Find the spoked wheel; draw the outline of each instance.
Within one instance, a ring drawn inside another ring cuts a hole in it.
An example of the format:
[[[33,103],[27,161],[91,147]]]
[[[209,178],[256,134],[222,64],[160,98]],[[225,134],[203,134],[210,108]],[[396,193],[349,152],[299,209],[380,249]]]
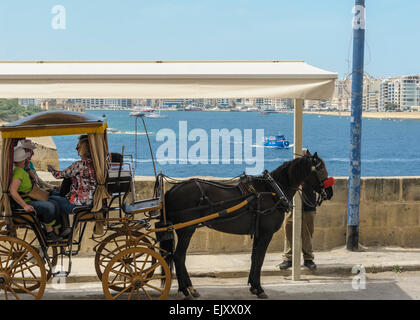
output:
[[[102,281],[103,288],[106,299],[113,300],[120,299],[151,299],[157,299],[162,300],[166,298],[170,290],[171,282],[171,276],[169,268],[163,257],[157,252],[144,247],[133,247],[125,250],[117,254],[110,262],[105,269],[103,274]],[[156,271],[159,266],[162,270],[162,275]],[[119,287],[123,290],[112,290],[113,287]],[[164,282],[164,286],[160,287],[162,279]]]
[[[151,246],[151,242],[143,233],[136,231],[132,231],[131,236],[124,232],[117,232],[108,236],[101,242],[96,250],[95,259],[95,268],[99,279],[102,280],[102,277],[104,270],[113,257],[122,251],[128,248],[133,247],[144,246],[146,247]],[[118,285],[112,289],[114,290],[118,290]],[[145,236],[141,238],[141,236]]]
[[[46,263],[46,276],[47,281],[51,278],[53,270],[51,270],[47,262],[47,260],[49,260],[52,268],[53,268],[57,265],[58,259],[58,252],[57,247],[53,246],[49,246],[47,250],[47,257],[45,257],[44,262]],[[34,232],[31,228],[26,228],[23,237],[19,237],[21,239],[30,245],[37,251],[41,258],[43,258],[44,256],[44,252],[42,249],[37,237],[36,237]]]
[[[13,237],[1,236],[0,239],[0,298],[5,299],[25,299],[30,298],[38,300],[42,298],[46,284],[46,272],[44,263],[35,249],[25,242],[19,239]]]

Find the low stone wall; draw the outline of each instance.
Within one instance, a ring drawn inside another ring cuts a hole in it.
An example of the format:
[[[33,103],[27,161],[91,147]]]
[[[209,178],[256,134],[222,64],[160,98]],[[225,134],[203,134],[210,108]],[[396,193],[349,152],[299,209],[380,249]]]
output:
[[[365,246],[383,246],[420,247],[420,177],[401,177],[379,178],[363,178],[361,188],[360,223],[359,239],[361,244]],[[325,250],[345,245],[346,237],[347,204],[348,194],[348,178],[336,178],[336,183],[334,187],[334,196],[332,200],[324,202],[317,211],[314,236],[314,250]],[[199,228],[193,237],[188,252],[203,253],[250,252],[252,247],[252,241],[249,236],[233,235],[219,232],[206,228]],[[154,182],[154,177],[136,177],[135,184],[137,199],[151,198]],[[283,226],[274,236],[267,251],[274,252],[279,252],[283,250],[284,240]],[[92,223],[89,223],[84,243],[82,247],[82,252],[90,252],[95,243],[88,239],[91,233]],[[166,190],[170,188],[170,184],[166,184]],[[43,179],[48,179],[45,174]],[[216,179],[220,181],[224,179]]]

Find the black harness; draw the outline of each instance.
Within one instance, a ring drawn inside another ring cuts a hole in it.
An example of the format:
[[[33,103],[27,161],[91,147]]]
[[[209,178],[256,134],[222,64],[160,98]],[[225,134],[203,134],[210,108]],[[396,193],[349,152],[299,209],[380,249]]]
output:
[[[253,212],[253,221],[250,232],[251,236],[258,237],[259,223],[260,216],[273,214],[276,210],[281,209],[289,213],[293,208],[293,204],[287,197],[282,189],[278,184],[271,176],[268,171],[264,171],[263,177],[250,176],[243,173],[240,177],[239,185],[230,185],[198,179],[192,179],[188,181],[195,184],[200,192],[200,200],[197,207],[181,210],[177,213],[182,214],[187,212],[207,210],[216,211],[220,210],[221,208],[232,207],[247,198],[250,200],[245,210],[240,210],[230,217],[224,216],[222,221],[229,221],[240,218],[244,214]],[[239,189],[241,196],[231,199],[222,201],[214,202],[210,199],[203,188],[203,184],[210,185],[226,189]],[[271,191],[262,192],[256,190],[253,184],[254,180],[262,180],[270,186]],[[262,210],[262,205],[263,199],[268,196],[276,198],[275,204],[269,208]],[[206,226],[211,228],[211,222],[206,222],[196,227]]]

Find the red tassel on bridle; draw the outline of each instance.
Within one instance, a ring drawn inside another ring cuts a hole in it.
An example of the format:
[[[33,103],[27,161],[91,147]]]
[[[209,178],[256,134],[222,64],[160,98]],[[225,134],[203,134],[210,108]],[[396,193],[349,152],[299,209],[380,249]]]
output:
[[[326,189],[334,185],[335,183],[335,179],[332,177],[329,178],[323,181],[323,185],[324,189]]]

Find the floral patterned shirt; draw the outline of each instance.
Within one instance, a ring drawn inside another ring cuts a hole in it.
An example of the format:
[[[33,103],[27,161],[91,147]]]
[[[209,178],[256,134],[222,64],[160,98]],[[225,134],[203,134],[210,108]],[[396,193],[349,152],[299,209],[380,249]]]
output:
[[[71,178],[72,182],[70,189],[70,191],[66,196],[70,203],[77,205],[91,205],[93,202],[94,193],[97,185],[95,173],[92,160],[81,160],[75,162],[67,168],[61,171],[52,170],[52,174],[56,179]]]

